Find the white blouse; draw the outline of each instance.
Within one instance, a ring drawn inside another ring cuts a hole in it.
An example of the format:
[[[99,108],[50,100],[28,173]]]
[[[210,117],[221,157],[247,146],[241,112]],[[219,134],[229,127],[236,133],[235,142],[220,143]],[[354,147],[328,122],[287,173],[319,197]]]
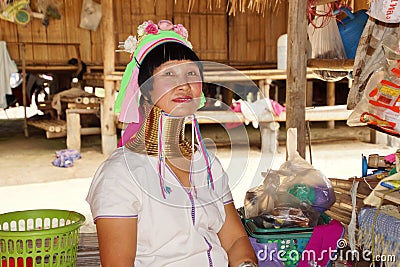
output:
[[[197,149],[192,160],[191,171],[191,180],[193,186],[189,189],[183,186],[168,166],[162,164],[163,182],[166,189],[164,198],[161,191],[157,157],[151,157],[133,152],[123,147],[118,149],[99,167],[92,182],[87,198],[94,219],[107,217],[118,218],[138,218],[137,253],[136,251],[135,266],[228,266],[227,254],[221,245],[217,235],[225,221],[224,205],[233,202],[228,183],[228,178],[221,164],[214,155],[210,155],[211,169],[214,185],[214,189],[207,182],[207,169],[206,162],[202,154]]]

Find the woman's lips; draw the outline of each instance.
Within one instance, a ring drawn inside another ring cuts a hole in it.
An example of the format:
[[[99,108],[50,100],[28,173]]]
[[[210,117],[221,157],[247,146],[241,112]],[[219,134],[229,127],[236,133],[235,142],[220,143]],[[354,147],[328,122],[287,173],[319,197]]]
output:
[[[172,100],[173,101],[177,103],[183,103],[192,101],[192,97],[188,96],[184,96],[186,97],[179,97]]]

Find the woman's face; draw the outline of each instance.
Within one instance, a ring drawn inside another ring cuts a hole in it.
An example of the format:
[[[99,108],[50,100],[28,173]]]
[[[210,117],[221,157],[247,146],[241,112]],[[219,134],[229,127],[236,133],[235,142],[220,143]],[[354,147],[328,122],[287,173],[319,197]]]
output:
[[[202,81],[199,68],[196,63],[190,60],[172,60],[164,63],[154,70],[153,79],[153,90],[150,91],[150,96],[153,103],[167,113],[176,116],[186,116],[195,113],[199,106],[202,89]]]

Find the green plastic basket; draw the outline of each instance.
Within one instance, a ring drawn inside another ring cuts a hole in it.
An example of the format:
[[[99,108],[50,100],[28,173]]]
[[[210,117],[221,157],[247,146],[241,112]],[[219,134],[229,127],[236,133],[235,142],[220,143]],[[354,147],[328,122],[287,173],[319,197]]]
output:
[[[79,239],[79,230],[85,221],[85,217],[81,214],[73,211],[49,209],[41,209],[39,210],[33,210],[19,211],[2,214],[0,214],[0,243],[1,267],[29,267],[36,266],[45,267],[52,266],[69,267],[76,266],[76,261]]]

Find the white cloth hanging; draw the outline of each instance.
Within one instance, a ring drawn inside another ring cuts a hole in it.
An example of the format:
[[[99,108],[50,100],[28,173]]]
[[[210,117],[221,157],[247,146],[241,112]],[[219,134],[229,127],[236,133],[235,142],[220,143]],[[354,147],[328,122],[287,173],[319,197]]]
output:
[[[19,71],[15,63],[10,57],[6,46],[6,42],[4,41],[0,41],[0,108],[7,108],[6,94],[12,94],[12,92],[10,84],[10,75]]]

